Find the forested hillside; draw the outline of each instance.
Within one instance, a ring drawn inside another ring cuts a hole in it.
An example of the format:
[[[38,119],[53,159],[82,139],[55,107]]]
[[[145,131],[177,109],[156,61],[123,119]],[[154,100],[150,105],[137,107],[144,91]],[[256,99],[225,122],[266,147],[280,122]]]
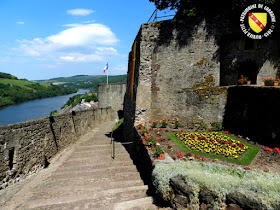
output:
[[[62,86],[80,89],[90,89],[94,92],[98,92],[97,91],[98,84],[105,83],[107,82],[107,76],[105,75],[97,75],[93,76],[87,75],[76,75],[78,76],[56,78],[48,80],[44,80],[38,81],[46,84],[57,84]],[[109,83],[124,82],[126,82],[127,75],[112,75],[114,76],[109,76]]]
[[[30,100],[56,96],[61,95],[73,93],[77,92],[76,91],[76,90],[71,88],[67,88],[60,86],[51,85],[38,83],[39,82],[33,82],[23,79],[19,79],[16,77],[12,75],[0,72],[0,107],[14,104]]]

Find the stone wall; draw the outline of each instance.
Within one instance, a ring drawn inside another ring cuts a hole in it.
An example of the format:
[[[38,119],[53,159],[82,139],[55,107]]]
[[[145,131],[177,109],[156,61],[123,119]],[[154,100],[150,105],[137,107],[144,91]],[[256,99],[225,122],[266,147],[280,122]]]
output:
[[[220,54],[221,70],[221,85],[236,85],[241,75],[248,77],[252,82],[252,84],[263,85],[262,78],[269,76],[275,77],[275,75],[280,75],[280,39],[265,39],[259,40],[245,39],[241,36],[235,36],[227,35],[221,37],[221,50]]]
[[[245,137],[249,137],[252,141],[260,143],[267,146],[276,147],[280,147],[280,123],[278,119],[279,115],[279,111],[280,103],[279,99],[280,95],[280,87],[270,87],[238,86],[228,88],[228,93],[227,102],[225,108],[225,112],[223,120],[223,126],[232,133],[243,135]]]
[[[116,111],[123,110],[124,94],[125,96],[126,88],[126,84],[124,83],[114,83],[110,84],[99,84],[98,87],[98,104],[99,108],[111,107],[112,109]]]
[[[218,20],[208,21],[191,18],[184,20],[172,20],[143,24],[140,29],[135,39],[136,45],[136,53],[133,92],[132,98],[128,93],[131,92],[132,56],[131,52],[129,56],[126,93],[124,99],[124,112],[125,116],[124,125],[128,136],[133,126],[139,122],[148,122],[152,120],[160,120],[164,115],[168,120],[174,117],[178,117],[185,122],[191,118],[199,119],[203,118],[205,122],[209,123],[214,122],[223,122],[226,110],[226,106],[233,101],[238,100],[238,95],[228,96],[228,88],[235,88],[228,85],[236,85],[238,79],[241,74],[249,74],[255,77],[254,83],[258,84],[257,88],[263,86],[262,77],[267,76],[274,76],[280,72],[280,59],[279,54],[280,44],[279,39],[272,37],[269,39],[249,41],[242,37],[242,33],[227,31],[223,24],[219,24]],[[250,135],[259,139],[257,136],[252,134],[254,129],[246,125],[242,128],[248,128]],[[258,104],[259,97],[263,97],[257,93],[254,96],[254,103]],[[268,142],[272,141],[272,137],[267,138]],[[243,129],[235,129],[240,132]],[[230,130],[230,126],[225,126]],[[244,101],[238,101],[242,104]]]
[[[0,127],[0,188],[3,188],[12,183],[34,172],[39,168],[46,167],[49,163],[50,158],[51,158],[60,151],[78,140],[78,138],[86,134],[87,132],[100,125],[100,122],[105,122],[113,119],[114,112],[109,108],[104,109],[99,109],[76,112],[68,113],[51,117],[46,117],[30,121]]]
[[[203,186],[199,186],[199,185],[192,182],[183,177],[179,176],[175,176],[170,179],[170,185],[172,189],[171,200],[171,204],[173,208],[178,209],[192,209],[196,210],[201,209],[268,209],[267,207],[258,196],[256,192],[247,190],[240,189],[236,189],[235,191],[230,193],[225,196],[220,192],[216,192]],[[279,204],[274,206],[273,210],[279,208]]]
[[[131,67],[132,57],[130,53],[129,57],[127,87],[124,110],[125,114],[125,127],[133,125],[135,122],[148,121],[152,119],[161,119],[164,115],[168,118],[179,117],[183,120],[200,117],[213,122],[222,120],[223,110],[226,99],[226,91],[218,88],[220,81],[220,64],[216,56],[219,47],[216,43],[216,38],[208,34],[205,28],[205,21],[201,21],[195,28],[193,24],[187,24],[183,22],[176,22],[172,20],[146,24],[142,25],[135,40],[137,44],[135,73],[134,82],[134,91],[133,101],[129,96],[129,85],[131,82]],[[210,98],[211,91],[213,93]],[[197,105],[195,101],[199,102]],[[218,114],[212,114],[217,112]]]

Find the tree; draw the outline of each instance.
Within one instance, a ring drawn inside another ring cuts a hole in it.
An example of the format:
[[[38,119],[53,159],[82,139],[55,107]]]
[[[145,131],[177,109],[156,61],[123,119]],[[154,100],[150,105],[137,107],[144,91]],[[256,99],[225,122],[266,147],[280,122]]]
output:
[[[229,11],[232,15],[233,13],[231,12],[237,11],[239,12],[243,10],[249,5],[254,4],[274,4],[277,9],[279,8],[279,1],[273,0],[217,0],[211,0],[213,1],[205,0],[149,0],[149,1],[154,3],[157,9],[162,10],[169,8],[173,10],[177,10],[180,13],[189,16],[201,15],[204,16],[212,16],[217,14],[218,13],[229,14]]]

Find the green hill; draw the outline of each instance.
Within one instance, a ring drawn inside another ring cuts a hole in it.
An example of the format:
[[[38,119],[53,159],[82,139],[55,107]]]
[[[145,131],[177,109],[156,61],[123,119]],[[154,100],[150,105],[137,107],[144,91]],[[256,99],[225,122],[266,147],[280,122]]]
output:
[[[30,100],[57,96],[66,94],[75,93],[76,91],[75,89],[52,85],[39,83],[37,82],[33,82],[23,79],[19,79],[16,77],[12,75],[0,72],[0,107],[14,104]]]
[[[37,81],[46,84],[52,84],[59,85],[72,88],[81,89],[92,89],[95,93],[97,90],[98,84],[105,83],[107,82],[107,76],[103,75],[97,75],[93,76],[87,75],[76,75],[78,76],[56,78],[48,80],[41,80]],[[109,76],[109,83],[124,82],[126,82],[127,75],[116,75],[112,76]]]

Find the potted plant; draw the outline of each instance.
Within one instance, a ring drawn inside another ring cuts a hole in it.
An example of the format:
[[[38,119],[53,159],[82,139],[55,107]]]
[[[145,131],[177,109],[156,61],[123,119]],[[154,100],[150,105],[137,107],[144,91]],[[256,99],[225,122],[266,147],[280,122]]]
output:
[[[156,146],[155,149],[155,153],[158,159],[165,159],[165,154],[163,150],[162,150],[160,146]]]
[[[245,84],[250,85],[251,83],[251,82],[248,77],[244,77],[242,74],[239,80],[238,78],[238,83],[241,84]]]
[[[270,76],[271,77],[266,77],[262,78],[263,83],[264,81],[265,86],[278,86],[279,81],[279,77],[277,75],[275,79],[274,78]]]

